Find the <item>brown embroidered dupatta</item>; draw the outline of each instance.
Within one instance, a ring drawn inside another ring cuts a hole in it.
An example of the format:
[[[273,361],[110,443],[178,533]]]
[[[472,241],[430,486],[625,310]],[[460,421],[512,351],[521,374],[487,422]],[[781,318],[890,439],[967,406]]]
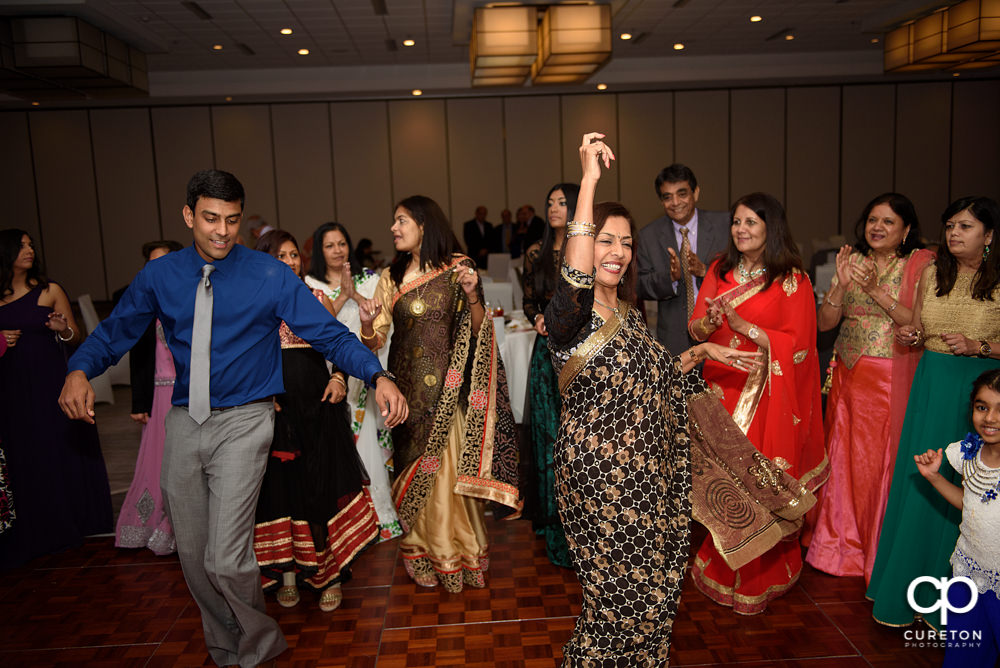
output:
[[[629,381],[640,385],[639,391],[660,393],[669,409],[661,415],[665,423],[662,432],[671,442],[663,445],[677,463],[689,462],[691,516],[710,530],[715,545],[731,568],[736,569],[765,553],[784,537],[800,529],[805,513],[817,502],[813,494],[758,452],[719,401],[700,378],[681,373],[677,357],[664,367],[650,367]],[[616,391],[610,378],[594,380],[599,371],[593,363],[596,358],[604,365],[621,354],[614,341],[649,340],[645,345],[661,345],[651,339],[636,311],[627,307],[622,319],[611,317],[578,347],[560,372],[559,383],[564,399],[564,411],[577,416],[594,415],[602,409],[599,405],[574,407],[574,394],[582,390],[574,382],[584,374],[588,383],[598,385],[589,395],[601,396],[602,391]],[[629,439],[642,440],[643,434],[630,434]]]
[[[392,489],[402,525],[408,528],[423,508],[434,485],[442,451],[447,447],[448,432],[459,406],[465,407],[466,422],[459,454],[455,493],[496,502],[515,510],[519,508],[515,427],[509,402],[505,372],[499,354],[492,319],[485,316],[478,334],[473,337],[471,316],[465,295],[456,279],[455,268],[472,264],[468,258],[458,257],[447,266],[435,269],[404,285],[394,296],[392,310],[395,331],[389,351],[389,366],[399,378],[399,386],[411,407],[408,421],[393,430],[394,462],[399,475]],[[418,299],[424,306],[413,308]]]

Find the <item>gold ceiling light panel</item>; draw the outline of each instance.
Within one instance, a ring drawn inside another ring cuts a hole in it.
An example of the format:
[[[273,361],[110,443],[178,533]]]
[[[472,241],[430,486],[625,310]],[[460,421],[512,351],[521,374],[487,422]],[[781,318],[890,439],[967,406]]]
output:
[[[1000,49],[1000,0],[968,0],[906,24],[888,33],[883,41],[884,68],[885,72],[900,72],[938,69],[961,70],[989,68],[999,64],[993,58]]]
[[[507,85],[512,86],[522,85],[531,72],[532,65],[535,61],[538,47],[538,11],[536,7],[504,6],[479,8],[475,9],[470,45],[470,63],[473,86]]]
[[[949,8],[947,12],[947,42],[950,51],[972,53],[994,52],[1000,50],[1000,0],[967,0]]]
[[[611,10],[610,5],[552,5],[545,10],[538,32],[538,56],[531,68],[532,83],[537,84],[582,83],[609,61],[612,51]]]

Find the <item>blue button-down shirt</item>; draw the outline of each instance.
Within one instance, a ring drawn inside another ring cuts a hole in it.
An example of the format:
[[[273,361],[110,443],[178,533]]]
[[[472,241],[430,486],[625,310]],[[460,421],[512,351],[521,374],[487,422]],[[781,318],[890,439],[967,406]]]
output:
[[[210,277],[214,294],[212,327],[210,392],[212,407],[237,406],[284,391],[278,330],[282,321],[340,369],[367,382],[382,368],[376,357],[345,326],[332,317],[303,282],[286,265],[267,254],[236,245],[224,259],[214,261],[215,270]],[[114,311],[83,343],[69,361],[68,371],[83,370],[90,379],[119,360],[134,344],[155,317],[162,322],[168,346],[173,356],[176,373],[172,403],[187,406],[190,374],[191,341],[196,289],[205,262],[192,246],[148,263],[132,282]]]

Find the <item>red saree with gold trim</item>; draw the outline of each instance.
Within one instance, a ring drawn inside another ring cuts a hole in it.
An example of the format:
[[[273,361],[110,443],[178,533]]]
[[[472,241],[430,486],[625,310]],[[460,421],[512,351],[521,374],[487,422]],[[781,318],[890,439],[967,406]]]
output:
[[[749,374],[710,360],[705,362],[704,378],[742,430],[761,453],[812,492],[830,476],[823,435],[814,295],[807,275],[796,270],[766,286],[764,276],[741,284],[736,281],[732,270],[720,279],[713,264],[706,274],[691,321],[706,315],[706,298],[725,297],[740,316],[766,333],[770,344],[762,366]],[[797,581],[803,563],[797,534],[784,540],[767,553],[736,571],[728,567],[708,539],[699,550],[693,570],[695,585],[710,598],[743,614],[756,614],[766,609],[767,602],[788,590]],[[745,336],[734,332],[725,321],[711,336],[709,341],[742,350],[756,351],[760,348]]]

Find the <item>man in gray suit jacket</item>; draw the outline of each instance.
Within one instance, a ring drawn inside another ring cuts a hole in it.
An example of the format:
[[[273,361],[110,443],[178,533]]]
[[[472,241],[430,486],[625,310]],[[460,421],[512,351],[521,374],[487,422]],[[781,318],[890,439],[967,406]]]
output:
[[[692,278],[695,295],[711,261],[728,246],[730,224],[728,212],[706,211],[695,207],[700,193],[694,173],[686,165],[674,164],[663,169],[655,178],[655,189],[666,215],[653,221],[640,231],[638,250],[639,298],[658,302],[656,337],[674,354],[679,354],[694,344],[688,333],[687,323],[689,310],[687,292],[682,282],[682,262],[686,262]],[[687,258],[679,257],[683,236],[682,227],[688,236],[691,252]]]

